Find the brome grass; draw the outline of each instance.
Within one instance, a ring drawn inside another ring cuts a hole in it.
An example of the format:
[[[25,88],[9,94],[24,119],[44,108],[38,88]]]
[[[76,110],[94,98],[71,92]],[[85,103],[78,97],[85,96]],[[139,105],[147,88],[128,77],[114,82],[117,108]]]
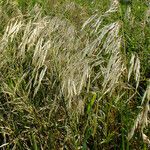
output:
[[[150,22],[149,18],[150,14],[150,7],[148,1],[143,1],[135,0],[131,3],[127,3],[116,0],[104,1],[94,0],[96,1],[64,0],[66,1],[59,0],[55,1],[51,0],[17,0],[3,1],[0,2],[0,17],[1,21],[0,28],[0,128],[0,148],[4,150],[22,150],[26,149],[41,150],[54,149],[79,150],[98,149],[102,150],[119,149],[124,150],[141,149],[148,150],[150,145],[149,115],[150,91],[150,67],[149,63],[150,41]]]

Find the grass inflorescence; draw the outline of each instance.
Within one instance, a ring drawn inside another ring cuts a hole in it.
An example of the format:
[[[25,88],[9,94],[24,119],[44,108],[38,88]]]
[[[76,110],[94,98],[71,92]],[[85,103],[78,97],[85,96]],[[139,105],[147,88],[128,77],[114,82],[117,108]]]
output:
[[[117,0],[97,0],[93,1],[79,0],[12,0],[6,1],[2,0],[0,3],[0,17],[1,21],[0,28],[0,149],[7,150],[22,150],[26,149],[41,150],[53,149],[72,150],[112,150],[110,149],[123,150],[138,149],[148,150],[150,145],[149,115],[150,89],[150,6],[147,0],[140,1],[136,0],[130,2],[125,0],[121,1]]]

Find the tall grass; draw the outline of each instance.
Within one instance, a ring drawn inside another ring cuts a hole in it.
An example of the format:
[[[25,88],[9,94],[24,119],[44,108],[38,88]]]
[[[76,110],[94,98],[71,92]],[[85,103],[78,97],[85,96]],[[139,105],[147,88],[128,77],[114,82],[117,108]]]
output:
[[[0,148],[5,149],[31,149],[35,150],[58,149],[101,149],[105,150],[116,149],[128,150],[129,149],[148,149],[150,142],[149,118],[150,84],[149,77],[150,69],[149,62],[149,24],[150,26],[149,14],[150,8],[146,0],[142,1],[135,0],[132,4],[125,4],[116,0],[110,1],[103,1],[85,2],[76,0],[68,1],[54,0],[38,1],[26,1],[20,0],[16,1],[11,1],[7,2],[3,1],[0,4],[0,8],[2,24],[0,26],[0,126]]]

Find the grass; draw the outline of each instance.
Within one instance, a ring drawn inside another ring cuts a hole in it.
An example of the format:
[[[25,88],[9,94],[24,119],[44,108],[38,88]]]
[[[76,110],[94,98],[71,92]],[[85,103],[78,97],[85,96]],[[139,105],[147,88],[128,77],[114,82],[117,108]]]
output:
[[[15,149],[20,150],[28,149],[33,150],[61,149],[72,150],[96,150],[130,150],[135,149],[144,150],[148,150],[150,145],[149,114],[150,88],[150,32],[150,7],[148,1],[135,0],[131,3],[127,4],[116,0],[110,1],[59,0],[55,1],[51,0],[17,0],[3,1],[0,2],[0,18],[2,23],[0,25],[0,136],[0,148],[3,150]]]

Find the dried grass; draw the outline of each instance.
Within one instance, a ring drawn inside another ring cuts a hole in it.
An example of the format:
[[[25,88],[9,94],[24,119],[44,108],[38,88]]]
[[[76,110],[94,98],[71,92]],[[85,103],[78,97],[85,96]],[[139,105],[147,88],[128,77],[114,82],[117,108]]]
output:
[[[10,19],[0,40],[0,68],[2,71],[0,74],[0,95],[2,100],[0,107],[4,113],[8,108],[10,120],[5,121],[3,117],[1,120],[0,129],[0,133],[7,134],[10,138],[10,142],[4,141],[0,148],[13,144],[14,148],[17,147],[17,141],[23,141],[24,147],[28,148],[28,142],[31,141],[31,143],[41,142],[41,149],[48,149],[49,135],[51,133],[55,144],[55,149],[62,147],[67,143],[72,149],[80,149],[86,147],[88,150],[88,139],[97,138],[97,143],[99,146],[112,141],[115,136],[120,134],[117,128],[121,128],[125,123],[120,127],[120,123],[116,118],[121,114],[121,119],[127,117],[128,122],[133,116],[131,110],[127,110],[131,115],[128,119],[127,115],[122,113],[125,108],[131,104],[135,99],[140,97],[138,91],[140,86],[142,65],[140,58],[140,54],[131,52],[130,58],[128,67],[125,41],[124,24],[123,20],[117,19],[112,19],[114,14],[119,13],[121,8],[118,0],[111,1],[110,8],[102,14],[97,13],[88,18],[79,30],[69,19],[65,19],[63,15],[45,16],[42,13],[42,9],[37,5],[25,16],[27,20],[21,14],[14,18]],[[132,139],[136,129],[140,130],[144,142],[150,143],[148,136],[144,133],[144,129],[148,126],[149,120],[148,116],[150,96],[150,87],[148,86],[141,101],[141,110],[136,119],[133,127],[128,135],[128,140]],[[67,3],[64,11],[75,11],[76,7],[76,3]],[[132,16],[131,7],[128,7],[125,17],[131,24]],[[16,137],[13,135],[18,125],[24,126],[24,130]],[[14,120],[15,126],[11,125],[11,119],[17,115],[18,120]],[[132,82],[137,82],[134,88]],[[31,123],[34,126],[33,131],[30,125]],[[58,147],[57,146],[59,140],[61,141]],[[148,21],[148,11],[146,18]],[[98,139],[97,136],[103,136]],[[19,117],[21,115],[22,121]]]

